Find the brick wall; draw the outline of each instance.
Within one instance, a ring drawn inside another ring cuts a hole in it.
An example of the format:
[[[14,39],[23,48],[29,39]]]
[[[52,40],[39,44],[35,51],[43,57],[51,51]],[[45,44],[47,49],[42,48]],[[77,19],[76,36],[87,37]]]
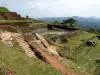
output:
[[[19,20],[23,19],[20,15],[15,12],[0,12],[0,16],[1,14],[5,19],[9,19],[13,20],[16,19],[14,20]]]

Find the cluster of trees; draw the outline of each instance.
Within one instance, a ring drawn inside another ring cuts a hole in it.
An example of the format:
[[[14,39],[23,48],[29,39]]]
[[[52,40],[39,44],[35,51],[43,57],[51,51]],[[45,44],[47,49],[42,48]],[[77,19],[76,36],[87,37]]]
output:
[[[76,27],[77,22],[78,21],[73,18],[69,18],[65,20],[62,21],[64,22],[60,22],[56,20],[55,22],[54,20],[54,24],[61,24],[71,27]]]
[[[100,29],[83,29],[85,30],[92,33],[97,34],[99,34],[100,36]]]

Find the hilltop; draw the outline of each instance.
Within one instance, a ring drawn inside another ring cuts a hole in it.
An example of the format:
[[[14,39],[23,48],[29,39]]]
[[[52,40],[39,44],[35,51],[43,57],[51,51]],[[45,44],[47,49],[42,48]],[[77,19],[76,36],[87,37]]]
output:
[[[97,75],[99,74],[100,66],[100,59],[99,61],[100,54],[99,48],[100,50],[100,35],[98,34],[93,33],[89,31],[83,30],[85,29],[80,29],[80,27],[75,26],[75,24],[71,26],[72,25],[64,24],[56,24],[52,22],[43,21],[37,20],[27,17],[23,17],[15,12],[2,12],[0,20],[0,74],[6,75],[10,75],[10,73],[13,75]]]
[[[0,7],[0,12],[10,12],[10,10],[9,10],[5,7]]]
[[[73,16],[71,17],[79,21],[77,23],[79,24],[77,25],[81,27],[81,28],[94,29],[99,29],[100,27],[100,18],[92,17],[86,17],[88,18],[76,16]],[[38,20],[44,21],[53,22],[57,20],[60,22],[61,22],[66,19],[71,18],[69,17],[48,17],[46,18],[35,18]]]

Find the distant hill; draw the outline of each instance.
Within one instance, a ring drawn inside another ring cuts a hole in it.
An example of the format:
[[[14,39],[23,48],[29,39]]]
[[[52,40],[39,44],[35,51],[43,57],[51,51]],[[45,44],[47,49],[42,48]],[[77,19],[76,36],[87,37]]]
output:
[[[75,16],[72,17],[74,18],[79,21],[77,22],[80,27],[83,28],[94,29],[98,28],[96,29],[100,29],[100,18],[92,17],[87,18]],[[56,20],[60,21],[61,22],[66,19],[71,17],[48,17],[46,18],[37,18],[37,20],[46,21],[52,22]]]
[[[0,7],[0,12],[11,12],[5,7]]]

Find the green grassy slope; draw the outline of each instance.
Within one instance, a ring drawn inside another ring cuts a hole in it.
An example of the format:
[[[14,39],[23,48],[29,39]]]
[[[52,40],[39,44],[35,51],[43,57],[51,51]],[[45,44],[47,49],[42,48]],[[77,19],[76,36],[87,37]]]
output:
[[[36,23],[30,24],[30,27],[37,28],[41,27],[45,27],[50,23],[48,22],[38,22],[40,23]]]
[[[0,12],[11,12],[5,7],[0,7]]]
[[[26,22],[26,20],[0,20],[0,23],[15,23]]]
[[[78,51],[73,54],[76,54],[74,57],[76,63],[84,69],[91,73],[95,75],[99,73],[97,70],[97,69],[100,70],[100,61],[99,63],[96,63],[96,59],[100,58],[100,40],[97,40],[99,39],[95,37],[93,40],[95,43],[96,41],[97,46],[93,47],[84,46],[77,50]],[[97,68],[98,66],[99,68]]]
[[[45,64],[41,61],[39,60],[35,60],[31,58],[28,58],[24,53],[23,54],[21,50],[23,50],[18,46],[17,42],[15,46],[16,47],[10,48],[6,47],[1,41],[0,43],[0,60],[2,60],[7,66],[8,67],[14,71],[16,75],[64,75],[62,73],[54,68],[47,64]]]
[[[72,50],[81,45],[83,42],[82,40],[86,41],[91,38],[95,36],[95,34],[86,32],[87,31],[83,31],[81,32],[76,36],[72,37],[68,39],[68,45],[70,48]]]
[[[0,75],[5,75],[5,73],[1,71],[0,70]]]
[[[60,52],[61,56],[62,56],[66,59],[63,59],[61,62],[63,63],[74,70],[76,71],[74,72],[76,72],[80,75],[94,75],[94,71],[96,70],[96,65],[95,67],[94,61],[88,59],[91,59],[87,57],[89,56],[87,52],[88,52],[87,48],[86,50],[83,44],[88,40],[95,38],[96,34],[91,33],[84,31],[79,31],[81,32],[77,34],[79,35],[75,35],[68,37],[68,35],[66,35],[66,37],[68,40],[68,42],[62,43],[57,43],[53,42],[54,45],[58,46],[59,54]],[[89,57],[91,57],[93,55],[95,58],[97,51],[95,53],[95,49],[93,49],[94,52],[89,51],[93,54]],[[55,32],[54,33],[58,31],[51,31],[52,33]],[[77,48],[81,46],[82,46],[82,48]],[[88,55],[86,56],[85,56],[86,53]],[[68,61],[66,58],[69,58]],[[85,39],[84,40],[84,41],[81,40]],[[81,52],[82,49],[83,52]],[[99,51],[98,55],[100,53]],[[51,36],[47,37],[48,38]],[[98,46],[99,48],[99,43]],[[84,52],[85,54],[83,55]],[[67,30],[66,32],[68,32]],[[45,33],[44,31],[43,33]]]
[[[68,39],[68,41],[67,46],[68,46],[70,50],[64,51],[66,50],[63,50],[66,57],[67,57],[73,62],[76,64],[75,66],[77,65],[77,67],[76,68],[74,67],[75,68],[73,69],[77,69],[78,66],[78,70],[79,69],[83,70],[85,74],[85,71],[91,73],[93,75],[98,75],[99,72],[97,71],[100,70],[100,63],[96,63],[96,58],[99,58],[100,56],[100,40],[97,40],[99,39],[95,37],[96,35],[92,33],[89,33],[84,31],[84,33],[82,33],[82,34],[78,36],[79,35],[75,36],[74,36]],[[90,47],[86,46],[84,42],[88,41],[86,40],[92,40],[98,45],[94,47]],[[80,41],[83,39],[84,39],[84,41]]]

